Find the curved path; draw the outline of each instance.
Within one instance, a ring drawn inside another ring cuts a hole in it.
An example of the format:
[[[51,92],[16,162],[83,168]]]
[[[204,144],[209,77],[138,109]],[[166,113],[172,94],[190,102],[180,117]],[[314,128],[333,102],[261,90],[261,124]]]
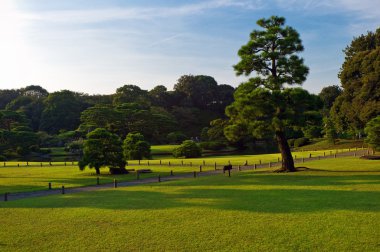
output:
[[[109,188],[115,188],[115,183],[109,183],[107,184],[102,184],[98,185],[88,186],[60,189],[44,190],[28,192],[9,193],[3,194],[3,201],[11,201],[26,198],[38,197],[43,196],[63,194],[68,194],[82,192],[92,191]],[[156,177],[137,180],[132,181],[118,182],[117,187],[135,186],[137,185],[163,182],[196,177],[199,176],[206,176],[224,173],[222,169],[200,172],[182,173],[179,175],[160,177]],[[300,158],[294,159],[295,163],[303,163],[309,161],[331,158],[345,157],[352,156],[359,156],[367,154],[369,152],[366,150],[359,150],[355,151],[338,153],[332,155],[324,156],[320,156],[305,158]],[[233,166],[233,172],[247,170],[251,170],[263,168],[273,167],[277,167],[281,165],[281,162],[274,162],[272,163],[267,163],[244,166],[245,165]]]

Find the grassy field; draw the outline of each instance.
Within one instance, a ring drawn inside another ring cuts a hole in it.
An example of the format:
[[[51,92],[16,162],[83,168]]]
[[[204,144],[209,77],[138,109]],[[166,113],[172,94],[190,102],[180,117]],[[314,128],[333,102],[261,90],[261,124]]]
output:
[[[355,140],[341,139],[337,139],[335,144],[332,143],[326,140],[323,140],[312,143],[308,145],[297,148],[295,149],[301,150],[301,149],[305,151],[316,150],[336,149],[361,148],[363,147],[366,148],[369,146],[361,140]]]
[[[10,192],[9,193],[28,191],[43,190],[47,189],[49,181],[52,183],[53,188],[60,188],[63,184],[66,188],[93,185],[96,183],[96,178],[95,171],[90,169],[80,171],[75,163],[67,162],[65,167],[63,162],[52,162],[52,166],[47,162],[43,163],[37,162],[19,162],[6,162],[4,168],[4,163],[0,163],[0,193]],[[195,159],[161,159],[162,166],[158,166],[161,160],[142,160],[138,166],[138,160],[129,161],[129,168],[140,169],[151,169],[153,173],[141,175],[141,178],[161,175],[167,177],[172,169],[175,174],[188,172],[199,171],[199,166],[202,165],[202,171],[214,170],[214,164],[221,165],[226,165],[229,161],[234,165],[253,164],[273,162],[277,162],[280,157],[280,154],[264,154],[260,155],[243,155],[206,157]],[[108,168],[102,168],[100,178],[100,183],[111,183],[115,178],[119,181],[127,181],[136,179],[136,173],[132,173],[125,175],[109,175]],[[330,151],[313,151],[311,152],[295,152],[292,154],[298,158],[313,156],[323,156],[324,152],[329,155]],[[331,153],[335,153],[334,149]]]
[[[276,174],[259,171],[253,172],[235,172],[231,178],[222,175],[155,184],[74,194],[60,195],[6,202],[0,202],[0,250],[9,251],[71,251],[91,250],[100,251],[351,251],[380,251],[380,243],[379,229],[380,223],[380,161],[361,160],[357,158],[343,158],[317,161],[307,163],[307,170],[290,174]]]

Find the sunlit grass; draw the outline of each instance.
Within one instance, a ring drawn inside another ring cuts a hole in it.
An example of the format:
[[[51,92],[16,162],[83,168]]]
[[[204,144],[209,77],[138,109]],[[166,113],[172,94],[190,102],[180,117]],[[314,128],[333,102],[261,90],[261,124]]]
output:
[[[380,223],[380,161],[363,160],[352,157],[309,162],[305,171],[284,174],[264,173],[260,170],[245,172],[234,172],[230,178],[222,175],[195,178],[178,181],[73,194],[59,195],[5,202],[0,202],[0,250],[11,251],[17,250],[22,251],[76,251],[81,250],[94,251],[378,251],[380,247],[379,227]]]

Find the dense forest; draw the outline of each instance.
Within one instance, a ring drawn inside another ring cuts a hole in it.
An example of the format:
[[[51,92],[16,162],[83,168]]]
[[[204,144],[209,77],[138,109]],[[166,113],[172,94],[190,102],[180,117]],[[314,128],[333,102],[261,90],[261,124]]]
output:
[[[265,141],[269,143],[273,142],[273,135],[257,134],[239,129],[230,106],[245,90],[242,85],[237,93],[235,88],[226,84],[218,84],[213,77],[201,75],[184,75],[179,78],[172,91],[161,85],[157,86],[150,90],[144,90],[135,85],[125,85],[117,89],[115,93],[110,95],[92,95],[65,90],[50,93],[41,86],[33,85],[18,89],[0,90],[0,159],[10,159],[35,153],[43,153],[42,147],[65,146],[68,151],[81,152],[81,144],[87,134],[97,128],[103,128],[123,139],[130,133],[140,132],[150,144],[180,143],[185,140],[192,139],[203,143],[204,148],[219,149],[229,145],[239,148],[258,148],[256,143]],[[342,87],[334,85],[323,88],[318,95],[312,94],[300,88],[290,88],[284,94],[284,98],[290,105],[293,101],[293,119],[298,123],[289,123],[284,129],[290,146],[294,146],[294,139],[308,139],[324,137],[332,141],[338,138],[362,138],[366,124],[380,113],[380,28],[375,33],[370,32],[354,39],[344,51],[346,56],[339,75]],[[301,108],[294,104],[303,104],[302,113],[296,110]],[[228,116],[224,113],[228,105],[230,110]],[[257,101],[251,101],[252,109]]]

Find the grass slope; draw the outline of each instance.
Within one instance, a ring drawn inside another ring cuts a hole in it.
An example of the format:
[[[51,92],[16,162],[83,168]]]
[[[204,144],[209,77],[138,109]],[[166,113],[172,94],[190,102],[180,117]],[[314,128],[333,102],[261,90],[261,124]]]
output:
[[[150,185],[105,190],[93,192],[28,199],[8,202],[0,202],[0,250],[9,251],[38,251],[42,250],[55,251],[82,251],[217,251],[380,251],[380,243],[379,229],[380,223],[380,162],[350,158],[343,158],[311,162],[306,164],[311,169],[301,172],[286,174],[263,173],[262,171],[233,173],[231,179],[222,175]]]

